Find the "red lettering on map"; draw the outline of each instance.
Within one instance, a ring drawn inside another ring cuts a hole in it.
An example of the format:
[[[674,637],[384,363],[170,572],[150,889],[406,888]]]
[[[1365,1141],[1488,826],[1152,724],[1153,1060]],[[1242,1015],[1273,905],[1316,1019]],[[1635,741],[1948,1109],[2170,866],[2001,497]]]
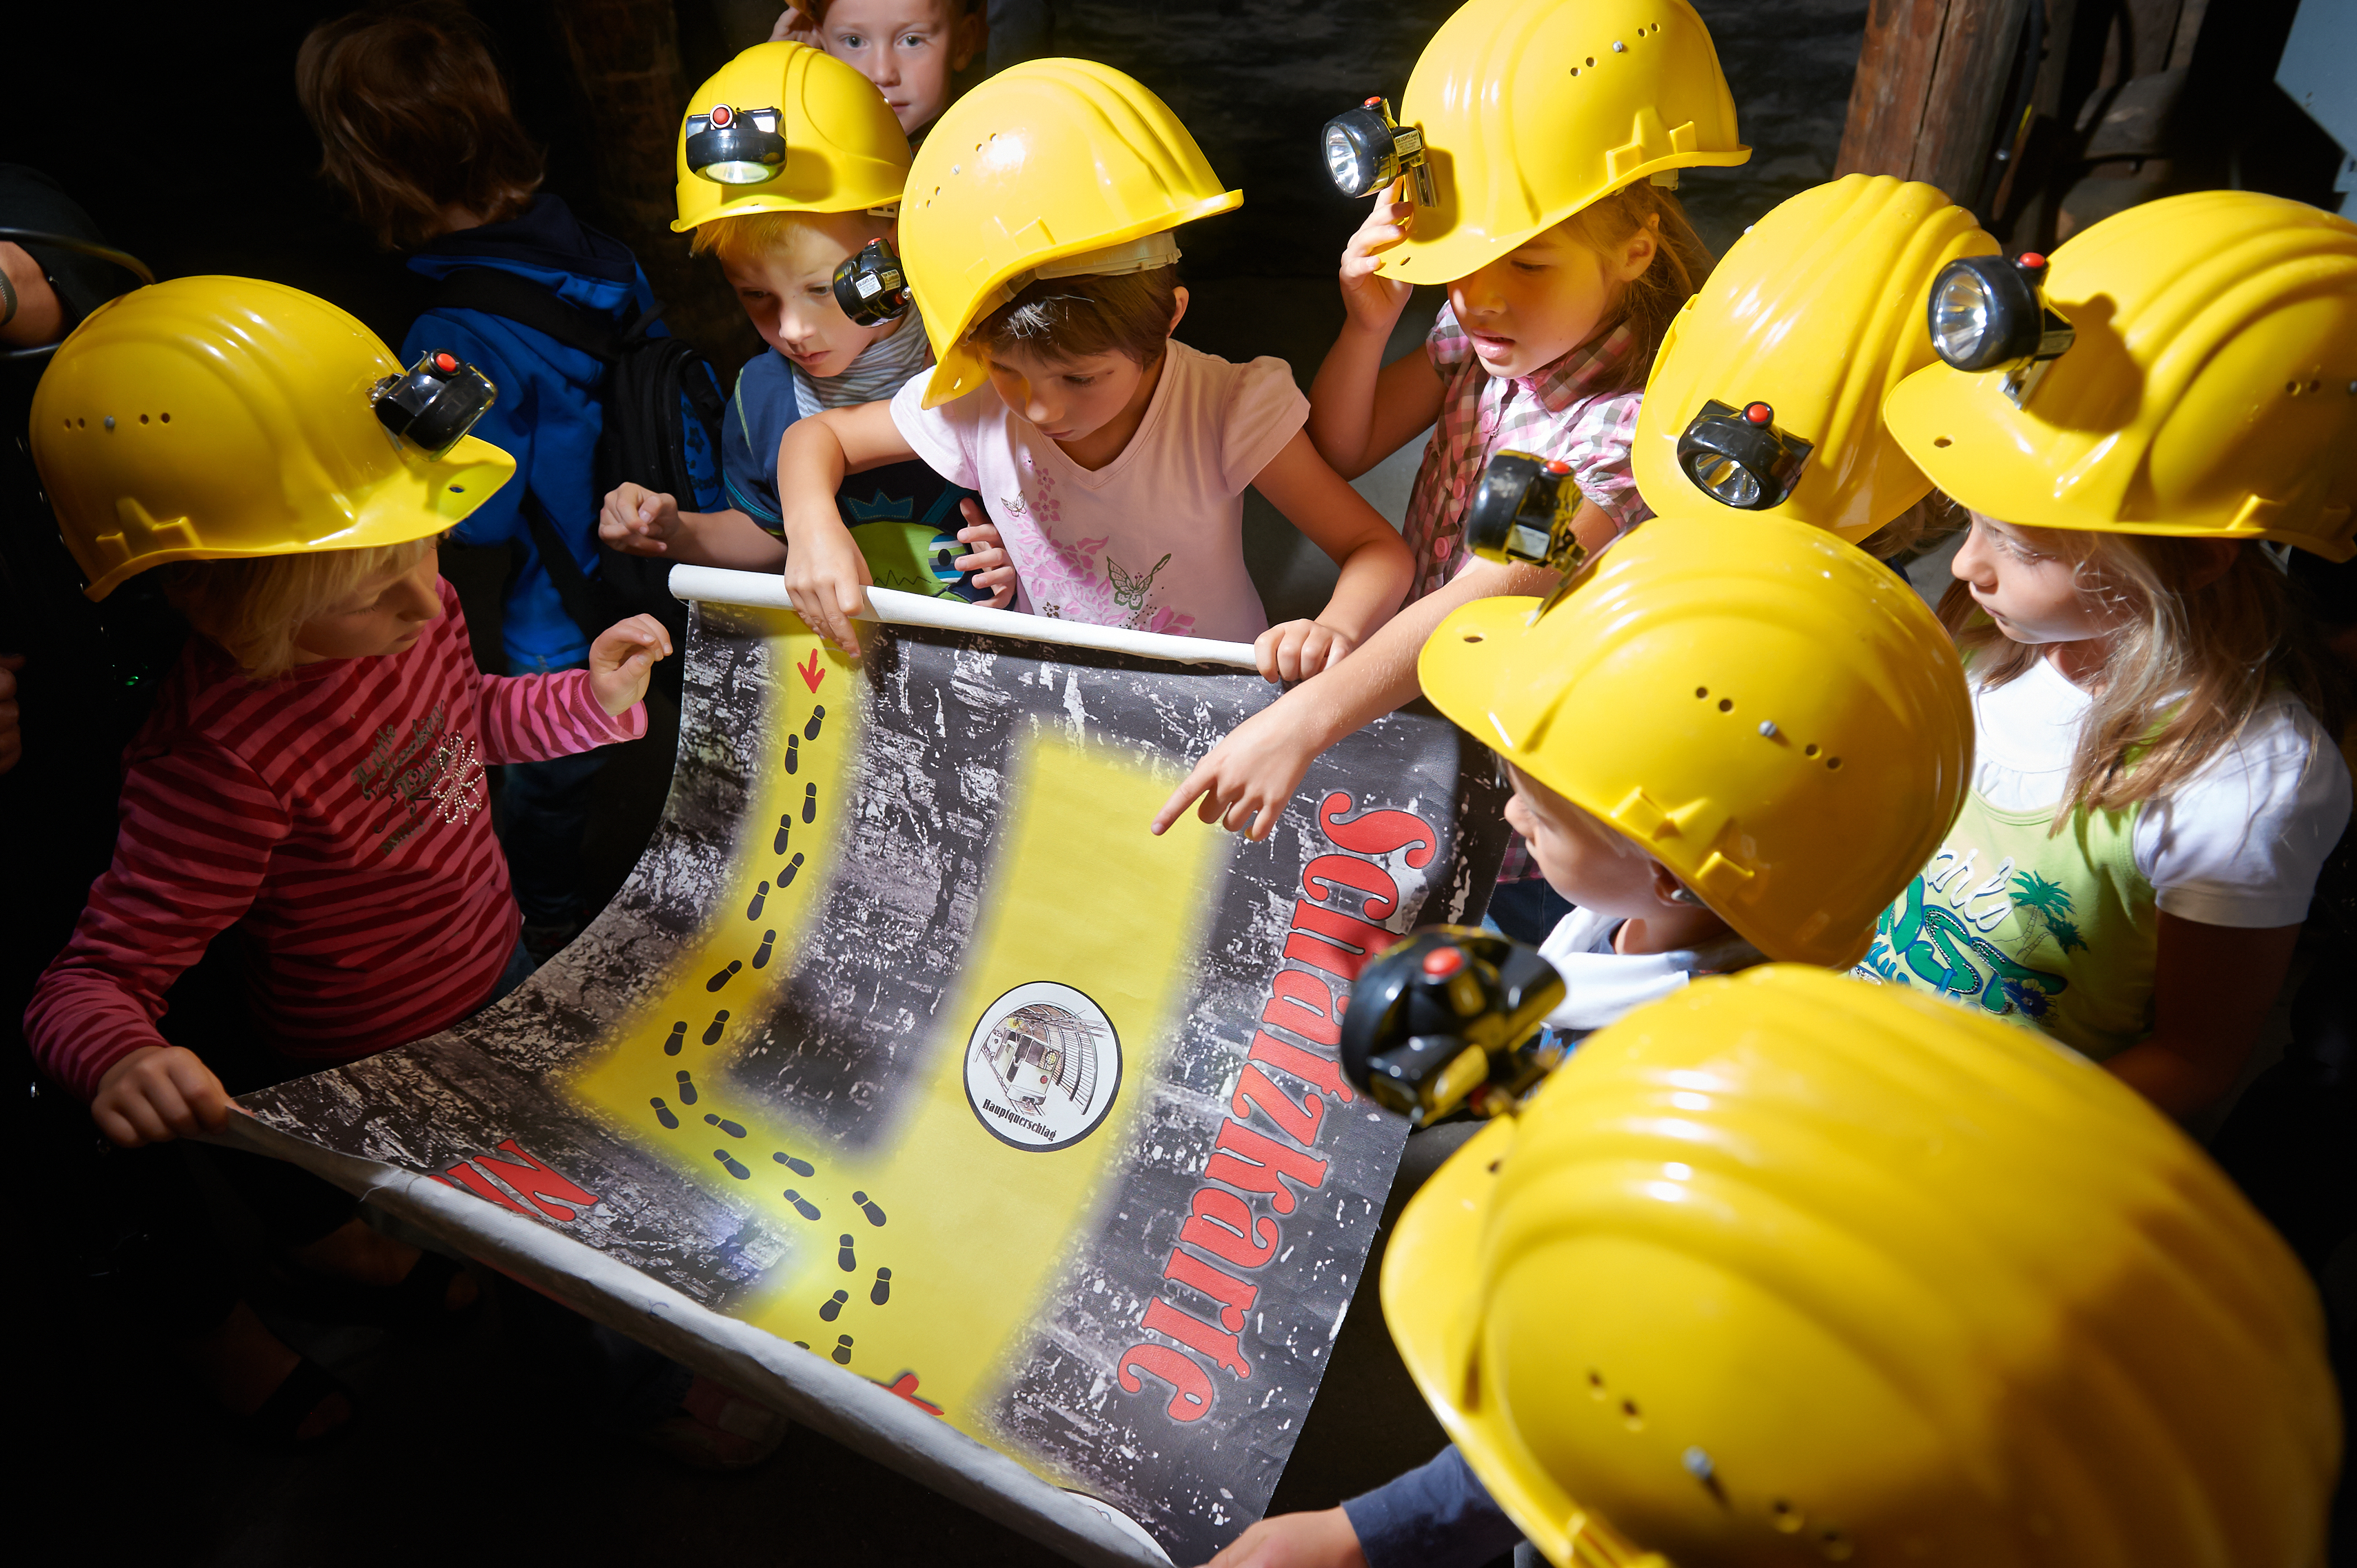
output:
[[[1262,1030],[1255,1033],[1248,1056],[1251,1060],[1266,1063],[1348,1103],[1354,1098],[1354,1091],[1342,1077],[1339,1061],[1283,1041]]]
[[[1403,933],[1302,900],[1295,905],[1292,932],[1288,934],[1284,951],[1286,958],[1300,960],[1345,980],[1355,980],[1360,969],[1382,950],[1404,940]]]
[[[1272,998],[1262,1010],[1262,1021],[1295,1033],[1317,1043],[1330,1046],[1339,1044],[1339,1006],[1329,986],[1314,974],[1305,971],[1281,969],[1274,975]]]
[[[1240,1331],[1243,1326],[1246,1313],[1257,1296],[1259,1286],[1241,1280],[1192,1255],[1174,1249],[1164,1271],[1164,1277],[1200,1291],[1221,1304],[1221,1324],[1231,1331]]]
[[[1369,920],[1387,919],[1397,909],[1398,891],[1394,879],[1379,865],[1355,856],[1329,854],[1313,858],[1302,871],[1302,889],[1311,900],[1326,901],[1337,884],[1366,893],[1361,913]]]
[[[1305,1146],[1313,1145],[1324,1110],[1324,1101],[1316,1093],[1306,1094],[1305,1102],[1297,1104],[1255,1066],[1247,1065],[1241,1075],[1230,1104],[1237,1117],[1249,1116],[1252,1106],[1259,1108],[1290,1137]]]
[[[520,1214],[530,1212],[493,1185],[488,1177],[471,1165],[461,1163],[448,1168],[447,1185],[462,1185],[464,1188],[485,1199]]]
[[[1118,1365],[1118,1381],[1124,1391],[1134,1394],[1144,1391],[1144,1384],[1134,1373],[1139,1370],[1170,1386],[1175,1391],[1165,1413],[1174,1422],[1189,1423],[1210,1412],[1216,1397],[1212,1383],[1198,1363],[1189,1357],[1158,1343],[1140,1343],[1125,1353]]]
[[[1286,1181],[1298,1182],[1306,1191],[1321,1187],[1328,1162],[1279,1143],[1231,1118],[1222,1122],[1204,1175],[1241,1191],[1268,1194],[1277,1213],[1291,1213],[1298,1201]]]
[[[1162,1334],[1211,1359],[1212,1364],[1230,1372],[1241,1380],[1249,1380],[1253,1373],[1250,1363],[1242,1353],[1236,1334],[1225,1332],[1178,1309],[1158,1295],[1151,1300],[1140,1323],[1146,1331]]]
[[[1282,1236],[1275,1220],[1265,1216],[1255,1217],[1246,1200],[1221,1187],[1199,1187],[1192,1198],[1190,1217],[1182,1223],[1178,1240],[1242,1267],[1259,1268],[1274,1256]]]
[[[1437,847],[1437,834],[1423,819],[1403,811],[1373,811],[1347,822],[1336,820],[1354,808],[1351,795],[1334,791],[1324,798],[1318,808],[1318,822],[1327,838],[1340,848],[1372,857],[1386,854],[1411,845],[1405,858],[1410,868],[1420,869],[1431,861]]]
[[[567,1224],[577,1218],[576,1210],[594,1207],[598,1199],[521,1148],[512,1137],[498,1145],[501,1151],[515,1155],[520,1164],[484,1154],[474,1156],[474,1163],[500,1179],[551,1219]],[[459,1167],[453,1167],[453,1175],[458,1174]]]

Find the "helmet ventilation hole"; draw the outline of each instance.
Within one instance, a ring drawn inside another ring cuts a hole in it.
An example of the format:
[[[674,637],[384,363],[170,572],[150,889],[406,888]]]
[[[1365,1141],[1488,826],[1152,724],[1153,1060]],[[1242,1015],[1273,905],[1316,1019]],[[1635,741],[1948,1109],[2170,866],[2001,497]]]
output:
[[[1695,693],[1695,698],[1699,700],[1708,697],[1708,688],[1705,686],[1696,686]]]
[[[1771,1523],[1774,1529],[1782,1533],[1796,1533],[1804,1527],[1804,1518],[1789,1500],[1780,1498],[1770,1500]]]
[[[1597,62],[1595,57],[1586,57],[1585,61],[1586,66],[1592,69],[1596,66]]]
[[[1463,641],[1469,644],[1480,644],[1484,639],[1483,634],[1477,632],[1463,634]]]
[[[1591,1398],[1600,1401],[1606,1397],[1604,1380],[1600,1372],[1594,1369],[1589,1369],[1586,1376]]]
[[[1820,748],[1816,744],[1811,743],[1803,747],[1804,757],[1813,757],[1818,755]]]
[[[1826,766],[1829,770],[1838,770],[1842,765],[1841,758],[1837,757],[1827,757]]]
[[[1581,68],[1576,66],[1571,68],[1569,73],[1571,77],[1576,78],[1579,76]]]
[[[463,494],[465,489],[464,485],[453,484],[447,487],[450,492],[456,494]]]
[[[1731,712],[1735,705],[1731,699],[1721,698],[1717,704],[1718,711],[1723,713]]]
[[[1935,436],[1932,445],[1937,448],[1945,449],[1953,445],[1952,439],[1946,435]]]
[[[171,416],[167,411],[159,414],[159,418],[161,423],[168,424],[171,421]]]
[[[139,417],[139,423],[144,425],[150,424],[150,416],[143,413]]]
[[[1641,1430],[1643,1423],[1641,1414],[1637,1404],[1631,1400],[1624,1399],[1620,1402],[1625,1426],[1631,1431]]]

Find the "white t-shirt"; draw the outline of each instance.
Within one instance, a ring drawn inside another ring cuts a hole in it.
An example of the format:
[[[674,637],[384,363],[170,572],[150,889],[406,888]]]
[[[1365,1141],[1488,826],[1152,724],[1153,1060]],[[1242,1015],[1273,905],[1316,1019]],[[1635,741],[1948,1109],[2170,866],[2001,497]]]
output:
[[[1622,919],[1576,907],[1554,929],[1537,949],[1566,981],[1566,999],[1547,1017],[1546,1024],[1560,1030],[1585,1031],[1606,1026],[1639,1006],[1675,993],[1688,984],[1696,956],[1688,950],[1627,956],[1615,951],[1612,943]]]
[[[2272,693],[2233,743],[2171,795],[2147,801],[2135,824],[2132,845],[2136,870],[2154,886],[2158,908],[2180,918],[2233,928],[2272,928],[2304,921],[2320,867],[2348,822],[2352,796],[2348,768],[2306,706],[2287,693]],[[2082,724],[2092,703],[2092,697],[2042,658],[2028,673],[1997,689],[1973,683],[1976,734],[1973,788],[1991,807],[2010,812],[2050,809],[2061,799]]]
[[[979,492],[1014,561],[1021,584],[1015,607],[1030,613],[1148,631],[1250,642],[1267,628],[1266,615],[1243,562],[1241,494],[1305,424],[1308,405],[1284,361],[1267,356],[1237,365],[1172,340],[1146,417],[1124,451],[1102,470],[1083,469],[1030,423],[1008,409],[989,384],[930,412],[920,407],[926,378],[912,379],[891,401],[894,423],[918,456],[948,480]]]

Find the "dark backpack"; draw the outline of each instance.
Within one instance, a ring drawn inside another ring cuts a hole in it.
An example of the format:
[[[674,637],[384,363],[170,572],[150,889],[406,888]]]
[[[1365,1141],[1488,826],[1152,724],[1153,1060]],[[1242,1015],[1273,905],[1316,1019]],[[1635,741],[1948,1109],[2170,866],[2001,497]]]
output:
[[[680,337],[650,335],[660,304],[623,329],[565,301],[537,283],[495,268],[468,267],[450,272],[435,291],[430,307],[473,310],[506,318],[602,360],[609,367],[598,394],[605,417],[596,453],[595,487],[600,498],[626,480],[674,496],[682,510],[714,510],[720,506],[719,435],[726,405],[715,371],[699,352]],[[589,639],[632,613],[653,613],[672,628],[675,645],[684,642],[686,607],[666,590],[670,562],[623,553],[599,543],[597,575],[586,577],[543,509],[527,493],[522,509],[533,538],[567,614]]]

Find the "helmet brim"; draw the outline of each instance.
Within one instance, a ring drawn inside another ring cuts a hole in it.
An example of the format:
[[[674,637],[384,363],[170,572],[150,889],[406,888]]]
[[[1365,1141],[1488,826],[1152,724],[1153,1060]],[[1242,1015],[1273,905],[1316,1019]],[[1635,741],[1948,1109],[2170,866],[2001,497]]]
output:
[[[1469,277],[1610,194],[1653,176],[1684,167],[1739,166],[1752,156],[1749,145],[1726,151],[1681,154],[1645,163],[1581,201],[1547,211],[1537,223],[1496,231],[1466,224],[1455,224],[1437,238],[1418,239],[1412,224],[1409,237],[1379,256],[1377,270],[1387,276],[1410,284],[1444,285]],[[1430,221],[1421,209],[1417,216]]]
[[[515,475],[515,458],[489,442],[468,435],[435,459],[420,457],[405,463],[400,475],[377,484],[345,518],[345,525],[314,538],[292,539],[251,548],[191,547],[157,550],[127,560],[93,581],[84,593],[92,602],[103,599],[128,578],[158,565],[183,560],[240,559],[320,551],[373,548],[439,534],[463,521]]]

